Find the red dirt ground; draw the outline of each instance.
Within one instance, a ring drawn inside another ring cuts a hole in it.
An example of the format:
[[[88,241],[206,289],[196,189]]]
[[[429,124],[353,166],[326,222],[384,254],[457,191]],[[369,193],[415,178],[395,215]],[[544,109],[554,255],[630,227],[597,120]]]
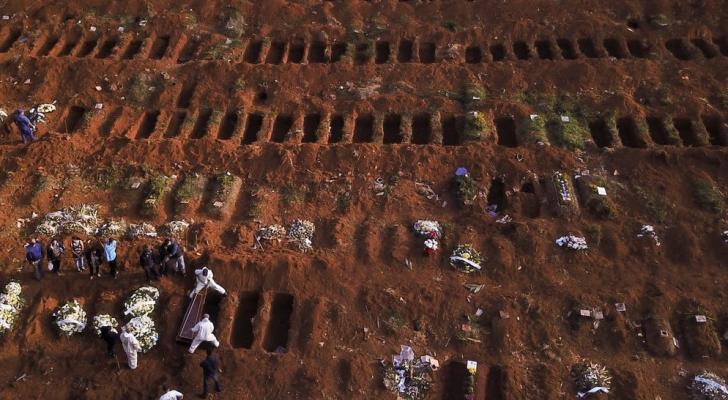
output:
[[[38,220],[18,229],[15,220],[83,203],[100,203],[102,216],[158,224],[183,216],[195,221],[184,242],[190,267],[210,266],[231,295],[213,311],[224,371],[220,399],[394,399],[383,387],[380,361],[410,344],[418,355],[431,354],[441,361],[429,399],[462,399],[463,361],[476,360],[480,364],[478,400],[574,398],[576,390],[568,373],[582,359],[600,362],[613,373],[612,399],[685,399],[691,375],[706,369],[728,378],[725,352],[704,356],[711,341],[725,345],[728,248],[720,236],[728,227],[725,213],[700,208],[693,182],[708,181],[723,202],[728,191],[728,53],[727,8],[724,1],[637,1],[557,3],[549,1],[346,1],[182,2],[133,0],[126,2],[75,1],[63,2],[7,1],[0,12],[10,18],[0,21],[0,106],[7,111],[56,100],[59,108],[39,130],[40,140],[24,147],[14,126],[1,139],[0,242],[7,251],[0,258],[2,283],[19,278],[28,304],[17,327],[1,341],[0,397],[58,399],[153,399],[165,382],[192,397],[201,390],[200,351],[191,356],[174,340],[194,278],[170,277],[160,282],[161,298],[154,318],[161,334],[158,346],[140,357],[140,369],[120,371],[92,332],[59,339],[49,316],[65,299],[81,298],[90,317],[104,311],[120,317],[124,298],[146,280],[136,261],[144,240],[120,242],[121,278],[94,280],[71,270],[71,259],[64,260],[65,275],[33,281],[22,247]],[[531,143],[520,129],[531,113],[554,116],[565,114],[590,122],[656,118],[685,127],[674,145],[664,145],[658,130],[642,131],[642,145],[620,121],[605,147],[598,132],[588,132],[583,150]],[[128,187],[131,178],[146,179],[161,173],[175,177],[174,191],[183,176],[198,172],[210,177],[228,171],[242,179],[242,186],[220,218],[209,214],[212,184],[184,215],[177,215],[174,197],[168,194],[153,221],[139,215],[144,190]],[[556,215],[545,185],[555,170],[602,176],[616,209],[610,219],[597,218],[582,205],[580,215],[570,220]],[[315,222],[314,251],[302,254],[286,243],[253,250],[255,232],[262,224],[287,223],[301,217]],[[486,257],[481,275],[463,275],[447,265],[450,252],[458,243],[472,243]],[[440,252],[427,258],[411,227],[416,219],[438,219],[446,228]],[[459,206],[450,184],[455,168],[466,166],[483,193],[472,208]],[[475,110],[505,124],[491,124],[480,142],[462,143],[462,116]],[[514,222],[501,225],[483,211],[494,178],[504,182],[505,209]],[[661,354],[651,321],[664,318],[681,345],[674,356]],[[454,338],[465,318],[481,308],[482,343],[461,342]],[[572,254],[553,243],[568,232],[585,235],[591,249]],[[597,327],[572,315],[581,308],[600,308],[606,316]],[[294,300],[287,330],[274,304],[287,294]],[[642,224],[654,225],[663,245],[636,238]],[[441,198],[431,201],[416,192],[415,181],[428,183]],[[462,100],[464,88],[484,87],[486,98]],[[402,119],[392,144],[386,120],[391,113]],[[340,61],[330,62],[337,43],[354,43]],[[377,177],[392,183],[382,197],[371,190]],[[338,142],[325,126],[340,117],[343,124]],[[409,63],[398,60],[400,53],[410,39],[415,47]],[[710,316],[709,324],[696,326],[690,317],[698,312]],[[577,43],[585,37],[595,43],[594,58]],[[389,58],[378,63],[380,42],[390,44]],[[528,59],[518,59],[518,41],[530,48]],[[463,287],[466,282],[486,285],[475,295]],[[244,327],[252,308],[255,318],[249,336]],[[574,58],[561,50],[559,39],[573,47]],[[540,54],[535,42],[545,40],[551,50]],[[645,52],[629,47],[642,40],[650,45]],[[269,351],[279,342],[288,350],[282,355]],[[495,60],[500,45],[507,51],[503,60]],[[628,311],[619,314],[613,304],[625,303]],[[324,43],[322,60],[314,43]]]

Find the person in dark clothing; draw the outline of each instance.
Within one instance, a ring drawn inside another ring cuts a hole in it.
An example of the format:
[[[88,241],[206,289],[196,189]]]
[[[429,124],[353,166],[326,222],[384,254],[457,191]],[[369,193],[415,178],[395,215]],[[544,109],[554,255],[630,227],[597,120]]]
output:
[[[58,239],[53,239],[49,244],[47,248],[47,257],[49,262],[52,266],[52,272],[61,275],[60,269],[61,267],[61,259],[65,250],[63,245]]]
[[[78,272],[82,272],[85,268],[84,263],[84,244],[82,240],[77,236],[73,236],[71,242],[71,250],[74,260],[75,265]]]
[[[156,268],[154,257],[151,248],[147,245],[145,245],[140,255],[140,264],[145,271],[146,279],[150,282],[152,279],[159,280],[160,276]]]
[[[115,356],[114,349],[115,345],[119,340],[119,335],[117,331],[108,326],[105,326],[100,329],[101,333],[101,338],[106,342],[107,346],[107,354],[111,357]]]
[[[160,256],[162,260],[161,264],[165,275],[169,265],[173,266],[175,272],[179,272],[185,275],[186,269],[183,252],[182,248],[176,240],[168,237],[165,240],[160,249]]]
[[[102,252],[100,246],[95,242],[88,239],[86,249],[86,255],[89,268],[90,274],[91,279],[93,279],[95,274],[99,278],[101,276],[100,271],[100,266],[102,258]]]
[[[202,397],[206,397],[208,393],[208,379],[212,379],[215,385],[216,392],[221,392],[221,388],[219,382],[219,378],[218,373],[221,373],[222,371],[219,367],[219,362],[217,358],[213,353],[213,349],[207,348],[207,357],[199,364],[203,371],[203,390]]]
[[[27,144],[34,140],[35,141],[34,128],[31,122],[25,114],[23,109],[18,109],[15,114],[14,121],[19,129],[21,133],[22,140],[24,144]]]
[[[33,266],[34,270],[34,276],[36,280],[40,281],[43,275],[41,264],[42,258],[42,245],[40,241],[35,238],[31,238],[29,243],[25,244],[26,254],[26,260]]]

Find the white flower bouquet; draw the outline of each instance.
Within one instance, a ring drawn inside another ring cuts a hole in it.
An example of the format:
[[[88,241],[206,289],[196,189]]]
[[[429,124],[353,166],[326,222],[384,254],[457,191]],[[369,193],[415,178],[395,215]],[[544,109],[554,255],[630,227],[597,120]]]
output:
[[[450,257],[450,265],[459,270],[466,273],[469,273],[482,270],[481,269],[482,258],[479,252],[475,250],[471,244],[461,244],[456,247]]]
[[[572,370],[572,376],[579,392],[578,398],[584,397],[588,394],[596,393],[598,392],[609,393],[612,378],[608,370],[602,365],[595,363],[582,363],[574,366]]]
[[[125,310],[124,314],[134,317],[150,315],[154,310],[159,296],[159,291],[157,288],[150,286],[144,286],[134,291],[128,299],[124,302]]]
[[[144,353],[148,352],[151,348],[155,346],[158,340],[158,333],[156,330],[155,324],[153,320],[147,316],[139,316],[131,319],[125,326],[128,332],[134,335],[134,337],[138,340],[141,347],[141,352]]]
[[[256,233],[256,238],[259,240],[266,240],[270,241],[274,240],[279,241],[286,237],[287,233],[286,229],[282,226],[277,224],[261,227]]]
[[[116,319],[108,314],[101,314],[97,315],[93,318],[93,326],[97,335],[100,336],[101,334],[101,328],[109,326],[113,332],[117,332],[116,327],[119,325]]]
[[[572,235],[569,235],[561,237],[555,241],[558,246],[562,247],[566,247],[573,250],[587,250],[588,248],[586,240],[584,237],[579,237]]]
[[[315,225],[311,222],[307,220],[294,220],[291,224],[288,230],[288,235],[289,241],[295,243],[300,250],[305,252],[306,251],[312,249],[312,241],[315,230]]]
[[[24,304],[24,300],[21,296],[22,288],[18,282],[12,281],[6,285],[2,294],[0,294],[0,335],[4,335],[6,333],[12,328]]]
[[[416,234],[426,239],[431,239],[438,240],[442,238],[442,228],[439,222],[430,220],[419,220],[415,222],[414,227]]]
[[[148,238],[156,238],[158,235],[156,229],[153,225],[146,223],[142,223],[140,224],[129,224],[128,228],[125,235],[128,239],[134,239],[147,237]]]
[[[86,326],[86,313],[76,299],[73,299],[62,305],[57,311],[53,313],[54,322],[59,329],[61,334],[69,337],[75,333],[83,332]]]
[[[724,379],[713,373],[705,371],[694,376],[690,386],[692,399],[697,400],[728,400],[728,388]]]
[[[44,103],[37,106],[37,111],[43,113],[55,112],[56,108],[55,104],[51,103]]]

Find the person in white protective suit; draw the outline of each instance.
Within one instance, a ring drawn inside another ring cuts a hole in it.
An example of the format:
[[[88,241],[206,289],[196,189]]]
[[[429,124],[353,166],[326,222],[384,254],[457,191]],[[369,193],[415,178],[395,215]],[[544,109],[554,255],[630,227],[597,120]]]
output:
[[[126,327],[122,327],[122,332],[120,336],[120,340],[123,348],[127,356],[129,368],[133,370],[137,368],[137,352],[141,351],[141,347],[139,342],[133,334],[127,331]]]
[[[227,294],[224,288],[218,284],[213,280],[213,274],[211,270],[206,267],[201,268],[203,269],[195,269],[196,282],[196,286],[194,290],[190,293],[190,298],[194,298],[200,291],[206,288],[210,288],[218,292],[224,296]]]
[[[196,349],[201,343],[206,342],[211,342],[215,347],[219,347],[219,342],[216,337],[213,333],[214,329],[214,325],[209,319],[209,314],[203,314],[203,318],[192,328],[192,332],[196,334],[189,348],[189,353],[194,353]]]

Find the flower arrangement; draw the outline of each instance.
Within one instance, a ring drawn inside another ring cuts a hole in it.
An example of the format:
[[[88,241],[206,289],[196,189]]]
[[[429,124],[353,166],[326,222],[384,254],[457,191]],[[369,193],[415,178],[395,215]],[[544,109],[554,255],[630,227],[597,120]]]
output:
[[[21,296],[22,288],[20,284],[15,281],[11,281],[6,285],[2,294],[0,294],[0,335],[3,335],[11,330],[18,316],[20,311],[24,305],[24,300]]]
[[[384,386],[390,391],[397,395],[397,399],[406,400],[421,400],[427,398],[427,393],[432,385],[430,373],[433,369],[432,365],[427,359],[427,357],[415,358],[412,349],[407,346],[401,346],[402,348],[400,355],[393,355],[391,365],[385,364],[384,379]]]
[[[653,239],[655,243],[655,245],[659,247],[661,244],[660,240],[658,236],[655,231],[654,227],[651,225],[642,225],[640,232],[637,236],[641,238],[642,237],[648,237]]]
[[[96,230],[96,235],[104,237],[119,237],[125,234],[127,230],[127,223],[122,219],[120,220],[110,220],[99,226]]]
[[[291,224],[288,230],[288,235],[289,241],[294,243],[302,251],[306,251],[312,249],[312,241],[315,230],[315,225],[311,222],[307,220],[294,220]]]
[[[36,233],[49,236],[54,236],[63,233],[70,234],[75,233],[92,234],[95,232],[99,222],[98,217],[98,205],[88,204],[83,204],[76,207],[70,207],[57,211],[46,214],[36,228]]]
[[[572,235],[567,235],[561,237],[555,241],[558,246],[562,247],[566,247],[573,250],[587,250],[588,248],[585,237],[579,237]]]
[[[602,365],[595,363],[582,363],[575,365],[572,369],[572,376],[580,394],[579,397],[584,397],[584,395],[599,392],[604,392],[608,394],[612,378],[607,369]]]
[[[145,222],[140,224],[129,224],[128,228],[125,235],[129,239],[144,238],[142,237],[152,238],[156,238],[158,235],[156,230],[154,226]]]
[[[108,314],[102,314],[96,315],[93,319],[93,326],[97,335],[100,336],[101,334],[101,328],[109,326],[113,332],[117,332],[116,328],[118,324],[117,320]]]
[[[59,329],[61,334],[67,336],[72,336],[73,334],[83,332],[86,326],[86,314],[79,302],[75,298],[62,305],[53,315],[54,322]]]
[[[43,113],[47,113],[52,112],[56,110],[56,108],[55,104],[51,103],[45,103],[37,106],[37,111]]]
[[[694,376],[690,386],[691,396],[692,400],[728,400],[728,388],[724,379],[711,372],[705,371]]]
[[[125,310],[123,315],[130,315],[133,317],[144,316],[148,316],[154,311],[159,295],[159,291],[157,288],[150,286],[144,286],[134,291],[124,303]]]
[[[432,254],[439,249],[439,240],[443,237],[442,228],[439,222],[430,220],[419,220],[415,222],[413,229],[417,235],[425,239],[424,244],[424,253],[428,255]]]
[[[482,270],[481,269],[482,258],[479,252],[475,250],[471,244],[461,244],[456,247],[450,257],[450,265],[459,270],[465,273],[469,273]]]
[[[266,240],[270,241],[274,240],[279,241],[286,237],[287,233],[286,229],[283,226],[276,224],[261,227],[256,233],[256,238],[259,240]]]
[[[139,342],[141,348],[141,352],[144,353],[148,352],[151,348],[155,346],[159,338],[154,321],[149,317],[145,315],[132,318],[125,326],[128,332],[134,335],[134,336]]]

